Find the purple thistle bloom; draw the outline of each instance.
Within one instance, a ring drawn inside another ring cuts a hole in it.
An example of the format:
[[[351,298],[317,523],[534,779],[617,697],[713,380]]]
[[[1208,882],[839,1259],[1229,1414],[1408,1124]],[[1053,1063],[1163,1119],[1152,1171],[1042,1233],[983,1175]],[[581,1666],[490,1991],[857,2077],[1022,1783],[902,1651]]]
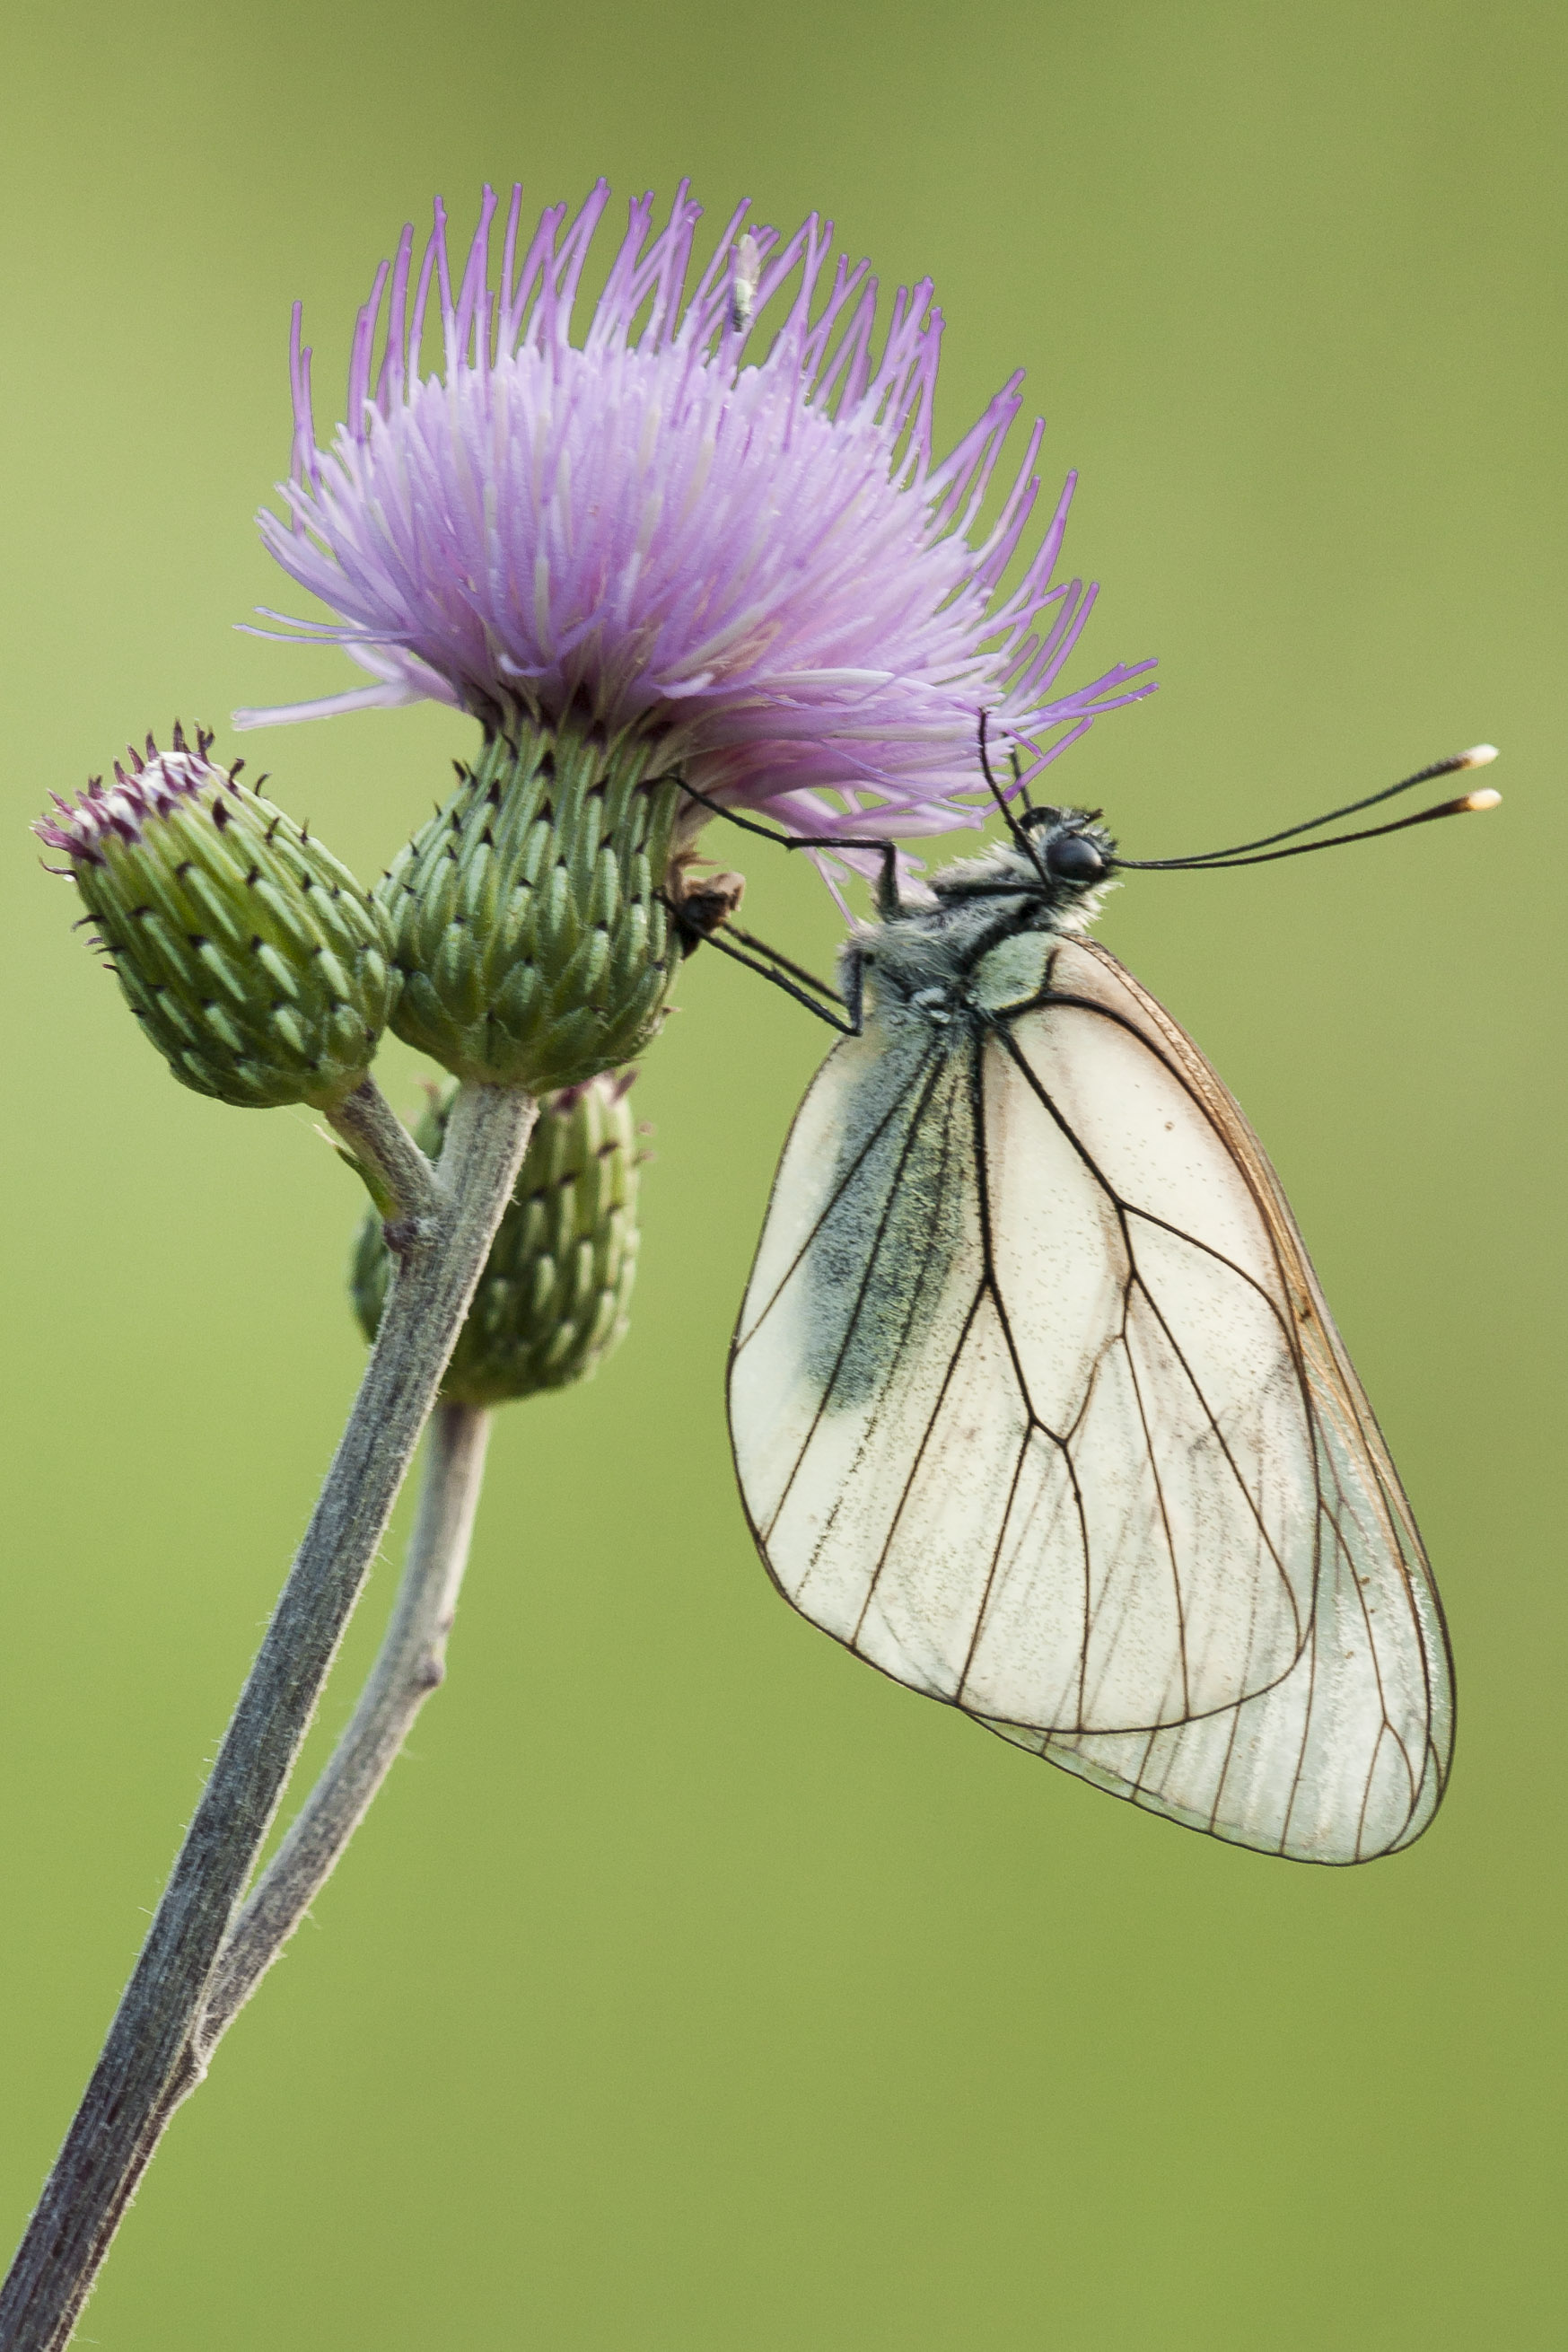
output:
[[[296,437],[286,517],[259,516],[264,542],[290,577],[342,617],[329,623],[282,620],[292,636],[340,643],[377,683],[316,702],[235,714],[246,726],[434,698],[473,711],[491,730],[524,719],[658,733],[694,786],[801,832],[920,834],[982,821],[976,804],[977,715],[1018,745],[1030,780],[1104,712],[1152,690],[1145,661],[1065,692],[1059,682],[1097,593],[1077,579],[1051,585],[1074,478],[1014,588],[1001,586],[1035,508],[1040,423],[988,535],[968,538],[1020,402],[1015,375],[945,459],[934,459],[930,430],[943,322],[928,280],[896,295],[880,350],[873,347],[878,288],[864,261],[826,274],[831,228],[813,216],[788,241],[734,215],[689,299],[683,299],[700,209],[681,187],[667,226],[653,233],[652,197],[639,199],[580,347],[568,340],[580,278],[609,193],[601,181],[570,226],[564,205],[546,211],[518,265],[521,189],[512,190],[498,288],[490,284],[491,190],[459,286],[450,279],[443,205],[415,278],[412,227],[359,315],[350,370],[347,423],[319,450],[297,305],[291,351]],[[432,287],[440,300],[443,373],[420,373]],[[783,315],[763,360],[747,359],[754,321],[779,297]]]

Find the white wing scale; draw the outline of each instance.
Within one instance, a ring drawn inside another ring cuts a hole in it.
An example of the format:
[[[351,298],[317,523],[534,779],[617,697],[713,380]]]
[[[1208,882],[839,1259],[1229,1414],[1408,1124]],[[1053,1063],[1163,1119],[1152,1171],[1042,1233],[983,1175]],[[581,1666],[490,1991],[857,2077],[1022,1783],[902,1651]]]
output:
[[[1270,1169],[1238,1108],[1176,1025],[1103,949],[1075,941],[1052,956],[1051,991],[1082,1002],[1012,1015],[981,1045],[966,1032],[871,1030],[831,1054],[803,1104],[784,1156],[731,1359],[731,1422],[741,1488],[769,1571],[801,1612],[887,1673],[1101,1786],[1194,1827],[1301,1859],[1348,1863],[1409,1843],[1436,1810],[1451,1746],[1452,1694],[1440,1616],[1412,1518]]]

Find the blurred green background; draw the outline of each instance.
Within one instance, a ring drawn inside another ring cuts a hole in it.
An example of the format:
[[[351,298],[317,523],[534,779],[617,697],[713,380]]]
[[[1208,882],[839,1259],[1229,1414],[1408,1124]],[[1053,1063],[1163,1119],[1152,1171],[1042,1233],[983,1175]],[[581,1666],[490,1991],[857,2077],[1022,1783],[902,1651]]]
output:
[[[576,200],[599,173],[667,197],[682,172],[720,219],[741,194],[791,227],[814,205],[888,286],[931,270],[950,321],[939,425],[952,438],[1019,362],[1048,416],[1051,483],[1082,467],[1073,566],[1106,583],[1077,675],[1156,651],[1163,691],[1072,754],[1071,787],[1145,856],[1214,845],[1490,737],[1506,806],[1486,824],[1381,845],[1325,865],[1143,879],[1103,932],[1217,1060],[1273,1152],[1422,1517],[1459,1662],[1461,1729],[1451,1797],[1408,1855],[1348,1874],[1271,1863],[1181,1833],[916,1701],[816,1635],[773,1597],[732,1492],[722,1413],[724,1351],[768,1184],[821,1034],[781,997],[700,957],[637,1098],[658,1139],[632,1337],[598,1381],[499,1427],[449,1680],[314,1920],[180,2116],[110,2262],[82,2339],[118,2352],[1538,2346],[1561,2343],[1563,297],[1567,18],[1558,7],[1029,4],[330,8],[169,1],[18,13],[8,31],[2,369],[14,434],[4,477],[5,1527],[0,1709],[0,2213],[20,2226],[104,2029],[345,1411],[361,1361],[340,1273],[358,1203],[308,1116],[230,1112],[179,1090],[134,1033],[23,829],[148,727],[354,683],[347,663],[233,634],[258,602],[298,608],[250,518],[286,468],[288,304],[317,347],[318,415],[339,415],[353,311],[404,221],[439,191],[465,237],[484,179]],[[434,710],[343,719],[251,740],[278,798],[372,874],[471,740]],[[836,920],[814,877],[761,854],[750,919],[824,962]],[[343,1719],[392,1591],[376,1576],[311,1752]],[[413,1057],[389,1056],[390,1090],[417,1100]]]

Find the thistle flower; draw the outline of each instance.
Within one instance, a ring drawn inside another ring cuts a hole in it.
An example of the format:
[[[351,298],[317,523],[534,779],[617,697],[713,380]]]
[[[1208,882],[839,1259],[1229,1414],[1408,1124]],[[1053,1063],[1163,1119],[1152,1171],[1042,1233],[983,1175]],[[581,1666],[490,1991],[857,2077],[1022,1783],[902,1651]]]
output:
[[[76,883],[131,1007],[178,1079],[198,1091],[244,1108],[302,1102],[329,1108],[362,1082],[397,992],[382,918],[346,867],[256,792],[207,758],[213,738],[201,730],[193,751],[176,723],[170,752],[130,751],[130,770],[116,761],[112,785],[96,777],[74,804],[54,793],[56,814],[37,823],[33,831],[70,861],[63,869]]]
[[[290,635],[340,644],[376,683],[317,702],[235,715],[242,726],[432,698],[471,711],[486,729],[488,807],[463,787],[404,854],[383,893],[406,982],[394,1026],[463,1076],[558,1087],[632,1056],[655,1029],[679,954],[665,885],[710,814],[684,787],[814,836],[919,835],[983,821],[975,756],[978,713],[1018,750],[1026,783],[1104,712],[1151,690],[1144,662],[1066,690],[1061,680],[1097,593],[1076,579],[1051,584],[1074,481],[1009,589],[1038,497],[1038,422],[989,530],[971,540],[1020,400],[1015,375],[946,458],[934,455],[931,425],[943,322],[927,281],[896,296],[878,346],[877,287],[867,264],[828,266],[832,229],[812,217],[788,240],[735,213],[687,296],[699,209],[682,188],[662,230],[641,198],[580,344],[570,339],[580,280],[609,192],[601,182],[575,217],[551,207],[523,251],[520,189],[512,191],[497,284],[492,286],[490,190],[458,286],[449,269],[443,207],[415,277],[412,228],[377,276],[354,332],[346,419],[325,452],[317,446],[308,352],[293,326],[294,462],[282,515],[261,515],[263,540],[287,574],[340,617],[282,623]],[[578,779],[570,842],[552,841],[557,754]],[[421,373],[433,291],[441,319],[442,372]],[[530,810],[497,825],[512,791],[504,749]],[[758,327],[776,305],[778,326],[764,351]]]
[[[813,215],[788,241],[735,214],[684,305],[699,211],[682,186],[666,226],[653,235],[652,197],[639,198],[580,348],[569,340],[580,278],[610,192],[601,180],[570,226],[564,205],[546,211],[518,266],[522,190],[512,189],[498,287],[490,286],[491,190],[456,290],[449,274],[443,206],[414,281],[411,227],[358,317],[345,420],[326,453],[317,447],[308,361],[293,319],[294,467],[283,518],[261,514],[263,541],[287,574],[342,618],[285,623],[290,634],[340,643],[378,683],[313,703],[235,715],[248,725],[432,698],[469,709],[497,730],[517,711],[549,728],[578,712],[609,737],[652,728],[695,787],[805,832],[921,834],[974,822],[977,713],[1023,748],[1031,774],[1107,710],[1151,690],[1145,661],[1066,691],[1059,682],[1097,593],[1077,579],[1051,584],[1075,477],[1013,589],[1001,585],[1036,507],[1039,421],[991,530],[975,545],[969,537],[1020,401],[1015,374],[946,458],[933,456],[932,416],[943,324],[929,279],[896,295],[879,352],[873,346],[878,287],[865,261],[826,273],[832,230]],[[443,373],[423,376],[423,326],[434,285],[440,303]],[[765,355],[753,358],[759,323],[777,299],[783,315]],[[371,368],[383,299],[388,311],[379,368]]]
[[[595,1371],[625,1335],[637,1255],[638,1142],[626,1096],[635,1073],[624,1072],[555,1094],[541,1102],[534,1131],[441,1389],[447,1401],[486,1406],[568,1386]],[[392,1270],[381,1216],[373,1213],[364,1218],[349,1271],[351,1303],[367,1340],[375,1339]],[[440,1156],[450,1098],[431,1108],[416,1129],[416,1139],[433,1158]]]

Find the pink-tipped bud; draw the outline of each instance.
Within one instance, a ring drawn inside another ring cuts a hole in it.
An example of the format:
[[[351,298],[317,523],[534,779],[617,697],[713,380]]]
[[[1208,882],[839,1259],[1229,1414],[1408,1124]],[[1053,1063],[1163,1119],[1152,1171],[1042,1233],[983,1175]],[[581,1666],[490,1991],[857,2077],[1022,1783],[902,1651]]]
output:
[[[96,777],[73,804],[54,794],[55,811],[33,829],[68,863],[49,869],[73,877],[131,1009],[177,1077],[195,1090],[246,1108],[300,1102],[329,1108],[362,1081],[399,991],[383,919],[350,872],[270,803],[208,757],[213,738],[199,729],[193,750],[176,724],[170,751],[160,753],[153,740],[114,765],[112,783]]]

